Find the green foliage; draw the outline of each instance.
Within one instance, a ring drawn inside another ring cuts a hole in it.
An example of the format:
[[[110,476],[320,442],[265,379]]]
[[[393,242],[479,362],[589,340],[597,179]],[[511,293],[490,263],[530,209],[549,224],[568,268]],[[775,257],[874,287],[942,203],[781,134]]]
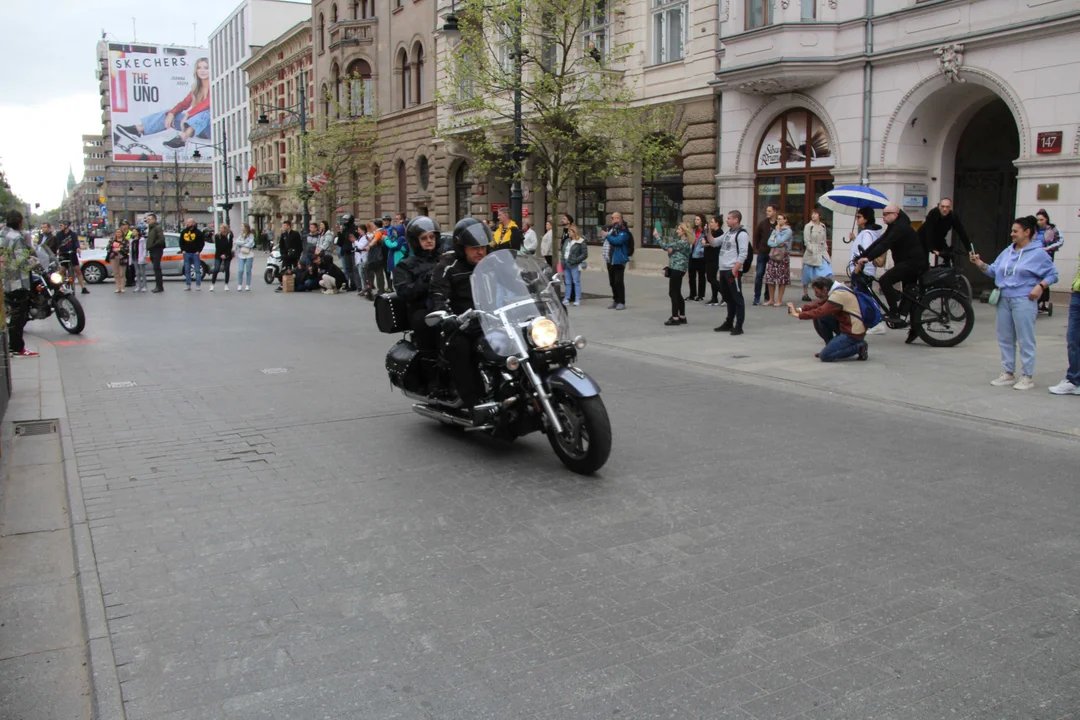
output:
[[[572,182],[583,177],[605,178],[631,172],[635,167],[648,175],[669,162],[674,148],[671,137],[682,134],[673,126],[674,112],[668,105],[645,108],[634,106],[635,92],[620,68],[632,50],[632,44],[614,42],[609,22],[621,12],[619,0],[507,0],[493,4],[480,0],[458,1],[460,40],[450,48],[444,67],[449,81],[439,103],[447,107],[439,135],[462,146],[481,173],[497,173],[508,179],[523,178],[523,166],[513,158],[514,95],[521,96],[522,152],[532,159],[540,181],[548,190],[550,217],[559,215],[559,199]],[[595,38],[603,48],[590,45],[588,39]],[[603,29],[604,38],[592,33]]]
[[[25,213],[26,203],[13,192],[8,182],[4,173],[0,170],[0,212],[5,214],[11,210],[18,210]]]

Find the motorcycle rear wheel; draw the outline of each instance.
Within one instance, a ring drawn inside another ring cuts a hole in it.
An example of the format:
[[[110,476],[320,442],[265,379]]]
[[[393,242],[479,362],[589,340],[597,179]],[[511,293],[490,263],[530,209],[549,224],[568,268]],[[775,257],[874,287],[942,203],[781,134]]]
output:
[[[576,473],[586,475],[593,474],[605,464],[610,454],[612,437],[610,422],[603,400],[598,396],[579,398],[557,391],[551,398],[551,403],[563,427],[563,433],[548,431],[548,439],[555,453],[567,468]]]
[[[83,308],[78,300],[68,295],[63,295],[55,300],[54,312],[61,327],[71,334],[80,334],[85,327],[86,318]]]

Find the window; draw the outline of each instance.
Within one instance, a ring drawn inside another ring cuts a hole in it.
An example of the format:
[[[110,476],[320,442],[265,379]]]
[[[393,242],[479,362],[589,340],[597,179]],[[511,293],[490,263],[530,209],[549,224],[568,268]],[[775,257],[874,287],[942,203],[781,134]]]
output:
[[[331,9],[331,23],[333,24],[338,22],[338,8],[336,3],[333,3]]]
[[[331,70],[331,76],[333,83],[333,98],[334,104],[333,115],[336,119],[340,113],[343,91],[343,80],[340,74],[339,68],[335,63]]]
[[[601,57],[608,52],[609,18],[606,0],[598,0],[586,18],[584,24],[584,45],[585,51],[590,53],[593,49],[597,50]]]
[[[653,0],[653,43],[654,47],[653,58],[654,65],[680,60],[684,57],[686,36],[687,5],[686,0]]]
[[[816,16],[816,0],[801,0],[801,21],[804,22],[814,21]]]
[[[373,114],[374,96],[370,65],[365,60],[357,60],[349,68],[349,92],[350,112],[352,116],[364,116]]]
[[[410,107],[411,91],[411,68],[406,51],[403,47],[398,54],[398,66],[397,70],[400,74],[400,109],[404,109]]]
[[[406,167],[404,161],[398,160],[396,176],[397,192],[397,212],[407,213],[406,207],[407,205],[407,180]]]
[[[422,93],[423,83],[424,50],[421,43],[417,42],[414,47],[413,60],[413,67],[415,76],[413,84],[413,104],[421,104],[423,101]]]
[[[373,165],[371,174],[373,185],[373,216],[378,217],[382,216],[381,205],[381,195],[382,191],[381,184],[381,173],[379,165]]]
[[[330,94],[329,89],[325,83],[321,86],[322,108],[322,114],[324,118],[328,118],[330,115]]]
[[[321,12],[319,15],[318,27],[319,43],[319,53],[325,52],[325,20],[324,16]]]
[[[747,30],[771,24],[772,22],[771,4],[772,0],[746,0],[746,28]]]
[[[426,156],[421,156],[418,161],[417,169],[418,175],[418,183],[420,190],[426,191],[428,187],[430,170],[429,166],[429,162]]]
[[[498,27],[499,41],[497,49],[498,61],[504,72],[509,75],[514,72],[513,44],[514,38],[514,32],[509,23],[503,23]]]

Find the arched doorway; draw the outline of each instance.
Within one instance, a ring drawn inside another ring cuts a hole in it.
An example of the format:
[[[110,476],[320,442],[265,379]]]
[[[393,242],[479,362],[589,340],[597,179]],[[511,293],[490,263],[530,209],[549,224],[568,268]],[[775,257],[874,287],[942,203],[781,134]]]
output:
[[[458,165],[454,178],[454,206],[455,210],[454,219],[455,223],[460,221],[472,215],[471,201],[472,195],[472,184],[469,178],[469,166],[467,162],[463,161]]]
[[[763,136],[757,154],[755,186],[755,224],[765,216],[765,207],[772,205],[785,214],[793,230],[793,254],[802,254],[802,230],[821,195],[833,188],[831,169],[835,163],[832,141],[823,122],[812,112],[799,108],[785,110],[773,122]],[[823,221],[832,228],[831,212],[822,208]]]
[[[1009,242],[1009,233],[1016,206],[1017,172],[1014,162],[1020,155],[1019,133],[1012,113],[1004,101],[997,97],[974,114],[964,130],[957,145],[955,165],[954,204],[976,249],[988,262],[1004,249]],[[988,286],[993,282],[967,264],[968,276],[974,287]]]

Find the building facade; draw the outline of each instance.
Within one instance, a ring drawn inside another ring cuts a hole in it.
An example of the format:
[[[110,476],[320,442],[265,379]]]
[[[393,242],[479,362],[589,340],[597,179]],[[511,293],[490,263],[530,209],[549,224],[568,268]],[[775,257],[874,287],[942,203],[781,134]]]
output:
[[[213,154],[213,188],[216,223],[227,223],[238,233],[241,223],[249,221],[252,184],[247,178],[253,160],[249,138],[251,132],[247,78],[242,68],[244,62],[251,57],[252,51],[272,41],[297,23],[309,18],[311,14],[310,2],[294,2],[283,0],[243,0],[210,35],[209,44],[211,63],[214,122],[213,136],[217,142],[224,140],[228,147],[227,158],[219,151]],[[227,214],[222,206],[227,202],[231,207]]]
[[[312,39],[311,20],[305,19],[262,47],[254,50],[251,56],[241,67],[247,78],[249,105],[247,120],[250,127],[251,161],[256,170],[249,212],[256,228],[263,229],[269,222],[279,229],[282,221],[289,220],[299,229],[304,208],[299,191],[305,187],[295,161],[300,149],[300,125],[298,115],[302,83],[305,108],[308,117],[313,117],[315,107],[312,65]],[[272,111],[271,107],[289,108],[293,111]],[[260,115],[266,117],[267,123],[259,124]]]
[[[721,98],[720,166],[716,186],[719,207],[743,209],[748,223],[761,216],[766,204],[779,205],[799,232],[821,194],[836,184],[870,184],[897,203],[919,224],[942,197],[950,197],[979,253],[988,261],[1007,245],[1011,219],[1044,208],[1069,238],[1077,233],[1076,204],[1080,191],[1080,6],[1066,0],[877,0],[868,4],[813,0],[776,5],[758,0],[723,4],[721,9],[719,65],[713,84]],[[852,217],[825,215],[832,230],[834,267],[846,268]],[[1076,252],[1058,254],[1057,264],[1063,278],[1075,274]],[[990,284],[964,260],[965,270],[976,287]]]
[[[111,92],[108,65],[108,41],[103,40],[97,43],[97,75],[102,112],[102,144],[99,151],[104,155],[103,170],[94,176],[101,179],[95,182],[100,203],[107,206],[107,227],[115,228],[124,220],[137,223],[146,213],[155,212],[166,229],[176,229],[190,216],[203,225],[213,222],[211,176],[212,170],[208,163],[191,162],[185,154],[177,151],[157,162],[118,162],[113,159],[114,137],[110,114]]]

